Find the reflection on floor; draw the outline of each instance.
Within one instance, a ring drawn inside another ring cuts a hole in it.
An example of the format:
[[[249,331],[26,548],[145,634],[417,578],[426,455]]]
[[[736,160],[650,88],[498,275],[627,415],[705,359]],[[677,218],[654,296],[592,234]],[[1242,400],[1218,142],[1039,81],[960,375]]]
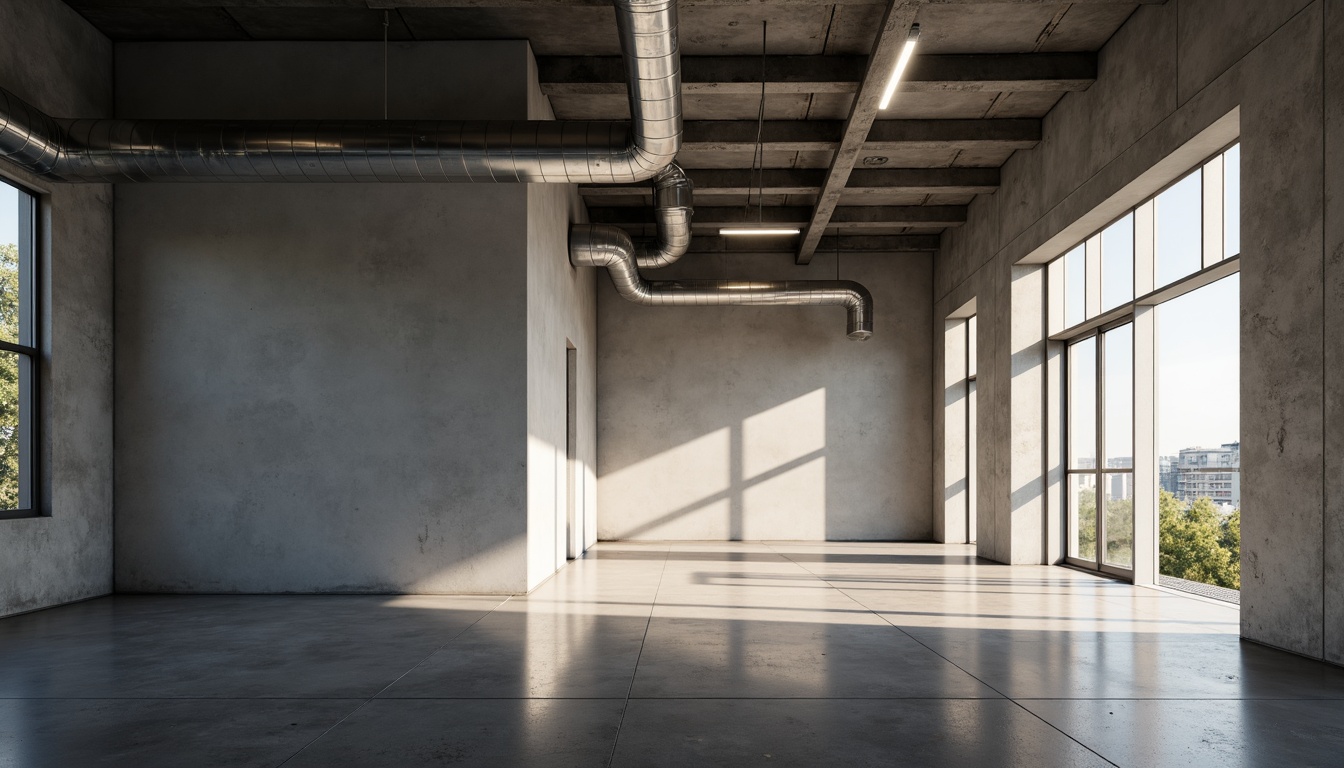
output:
[[[1339,765],[1344,751],[1344,670],[1237,640],[1237,608],[1163,591],[1140,589],[1063,568],[1001,566],[973,559],[971,547],[928,544],[653,543],[601,545],[527,597],[113,597],[0,621],[0,766],[619,766],[986,766]]]

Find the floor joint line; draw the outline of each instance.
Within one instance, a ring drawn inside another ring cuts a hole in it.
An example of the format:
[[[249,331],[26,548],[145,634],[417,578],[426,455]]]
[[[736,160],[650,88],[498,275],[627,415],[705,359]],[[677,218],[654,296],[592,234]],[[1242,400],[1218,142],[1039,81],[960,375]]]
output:
[[[670,545],[665,554],[659,578],[650,607],[645,629],[632,673],[630,684],[627,690],[610,753],[606,762],[606,766],[612,766],[614,760],[624,722],[632,696],[633,689],[637,676],[639,665],[647,639],[662,582],[665,575],[667,563],[670,557],[671,550]]]
[[[1008,696],[996,688],[951,660],[878,612],[833,584],[828,579],[813,572],[805,566],[795,561],[786,554],[781,553],[786,559],[797,564],[806,571],[835,589],[846,597],[927,650],[953,666],[1012,704],[1087,751],[1112,766],[1119,768],[1118,764],[1105,757],[1095,750],[1027,708],[1014,698]]]

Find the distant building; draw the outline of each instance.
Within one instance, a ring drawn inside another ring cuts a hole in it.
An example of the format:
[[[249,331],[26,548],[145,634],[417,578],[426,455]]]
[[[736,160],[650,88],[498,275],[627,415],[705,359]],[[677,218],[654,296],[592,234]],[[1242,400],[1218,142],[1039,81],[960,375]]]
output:
[[[1178,492],[1178,478],[1177,465],[1178,457],[1174,456],[1159,456],[1159,487],[1163,490],[1174,495]]]
[[[1206,496],[1221,506],[1236,508],[1240,506],[1240,442],[1222,444],[1219,448],[1188,448],[1180,451],[1174,466],[1175,489],[1172,493],[1180,500],[1188,504]],[[1163,487],[1167,487],[1163,475]]]

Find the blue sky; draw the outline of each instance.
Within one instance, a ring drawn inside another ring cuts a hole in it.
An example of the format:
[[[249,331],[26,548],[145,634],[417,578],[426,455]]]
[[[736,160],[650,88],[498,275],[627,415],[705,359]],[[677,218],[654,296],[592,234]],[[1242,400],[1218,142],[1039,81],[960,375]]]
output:
[[[0,183],[0,244],[11,244],[17,242],[18,191],[7,184]]]
[[[1239,275],[1234,275],[1161,305],[1158,309],[1158,446],[1160,455],[1174,455],[1182,448],[1198,446],[1212,447],[1239,439]]]

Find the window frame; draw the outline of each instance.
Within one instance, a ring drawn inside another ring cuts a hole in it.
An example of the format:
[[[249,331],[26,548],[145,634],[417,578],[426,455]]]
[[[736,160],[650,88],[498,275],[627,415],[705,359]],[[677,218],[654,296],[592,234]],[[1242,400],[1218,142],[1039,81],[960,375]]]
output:
[[[1106,336],[1110,332],[1133,324],[1133,316],[1117,319],[1066,340],[1065,364],[1064,423],[1067,437],[1073,425],[1068,377],[1071,372],[1071,349],[1074,345],[1095,338],[1094,383],[1094,467],[1090,469],[1077,469],[1069,467],[1067,443],[1063,468],[1066,518],[1064,529],[1067,537],[1064,543],[1065,562],[1083,568],[1129,578],[1133,577],[1133,557],[1129,568],[1109,564],[1105,562],[1105,536],[1104,479],[1109,475],[1133,475],[1135,470],[1132,459],[1133,448],[1131,444],[1131,466],[1126,468],[1112,468],[1104,466],[1107,456],[1105,449],[1106,439],[1105,411],[1106,401]],[[1095,559],[1087,560],[1070,555],[1072,531],[1068,529],[1069,482],[1074,475],[1093,475],[1095,502]],[[1131,417],[1131,442],[1135,437],[1136,431]],[[1131,385],[1130,390],[1132,400],[1135,388]]]
[[[19,280],[20,344],[0,339],[0,351],[17,354],[19,361],[20,500],[20,507],[13,509],[0,509],[0,520],[24,519],[44,516],[41,489],[40,444],[40,384],[39,370],[42,344],[40,302],[40,256],[42,249],[39,222],[43,199],[40,193],[5,176],[0,176],[0,183],[14,188],[28,205],[19,217]],[[26,326],[28,344],[23,344]]]
[[[1047,306],[1056,302],[1061,309],[1056,317],[1047,309],[1047,325],[1066,322],[1069,284],[1064,261],[1081,246],[1085,250],[1084,319],[1069,327],[1048,329],[1047,342],[1058,346],[1060,361],[1058,380],[1060,408],[1058,438],[1062,481],[1057,489],[1060,526],[1057,535],[1061,562],[1081,569],[1134,581],[1139,562],[1138,509],[1139,396],[1139,344],[1136,336],[1133,348],[1133,384],[1131,388],[1131,450],[1134,457],[1130,468],[1105,468],[1105,459],[1105,366],[1104,335],[1131,322],[1137,331],[1139,316],[1152,308],[1239,272],[1241,253],[1226,254],[1225,155],[1242,142],[1237,137],[1138,203],[1112,218],[1047,261]],[[1163,285],[1157,285],[1156,222],[1156,199],[1197,172],[1201,175],[1200,269]],[[1070,438],[1073,429],[1070,379],[1072,347],[1077,343],[1095,337],[1095,468],[1073,469],[1070,464]],[[1103,480],[1108,475],[1130,473],[1135,509],[1133,541],[1135,548],[1129,569],[1104,563],[1105,546]],[[1101,234],[1128,216],[1133,216],[1132,291],[1148,290],[1115,307],[1102,312]],[[1070,482],[1075,475],[1093,475],[1096,495],[1096,560],[1084,560],[1070,555],[1074,533],[1070,527]],[[1158,484],[1141,492],[1156,497]],[[1140,236],[1149,240],[1141,254]]]

